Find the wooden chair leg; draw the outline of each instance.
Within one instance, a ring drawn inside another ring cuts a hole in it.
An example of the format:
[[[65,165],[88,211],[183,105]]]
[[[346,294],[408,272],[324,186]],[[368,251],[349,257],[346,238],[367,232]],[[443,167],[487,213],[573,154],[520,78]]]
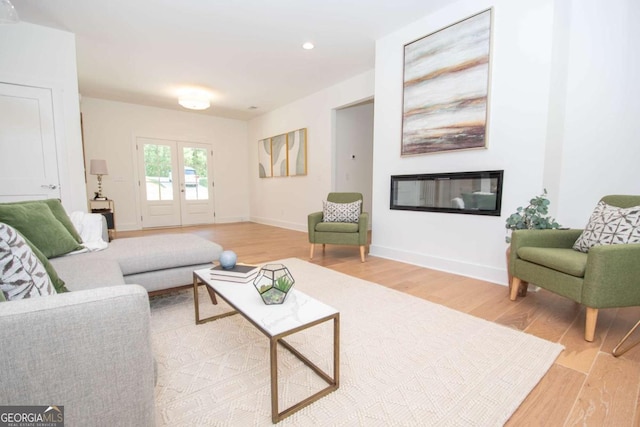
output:
[[[360,247],[360,252],[361,262],[365,262],[365,246],[363,245],[361,246]]]
[[[518,291],[518,296],[524,297],[527,295],[528,287],[529,283],[522,280]]]
[[[314,251],[315,244],[313,243],[311,243],[310,248],[310,259],[313,259]]]
[[[513,279],[511,283],[510,292],[510,298],[513,302],[517,299],[518,291],[520,287],[521,281],[518,277],[513,277]]]
[[[586,307],[585,335],[585,340],[591,343],[594,339],[596,326],[598,314],[598,309],[589,307]]]
[[[323,244],[322,247],[322,251],[324,256],[325,252],[326,244]]]

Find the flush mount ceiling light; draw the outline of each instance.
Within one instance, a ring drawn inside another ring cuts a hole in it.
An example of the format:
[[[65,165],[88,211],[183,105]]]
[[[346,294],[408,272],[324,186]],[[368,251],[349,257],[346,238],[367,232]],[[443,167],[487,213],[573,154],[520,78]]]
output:
[[[19,18],[17,13],[12,3],[8,0],[0,0],[0,24],[4,24],[17,23],[19,22]]]
[[[185,108],[195,110],[204,110],[210,108],[210,103],[209,96],[204,93],[191,92],[187,94],[181,95],[178,100],[178,103]]]
[[[315,47],[313,43],[309,42],[307,42],[302,45],[303,49],[308,50],[310,50],[314,48]]]

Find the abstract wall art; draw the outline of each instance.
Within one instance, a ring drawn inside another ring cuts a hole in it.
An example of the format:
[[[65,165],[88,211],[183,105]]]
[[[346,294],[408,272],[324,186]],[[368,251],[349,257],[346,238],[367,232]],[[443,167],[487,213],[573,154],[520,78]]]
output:
[[[488,98],[489,92],[492,9],[488,9],[410,43],[404,46],[403,108],[401,155],[413,155],[464,149],[485,148],[487,143]]]
[[[271,138],[271,153],[272,175],[274,177],[282,177],[288,175],[287,170],[287,134],[283,134]]]
[[[258,155],[259,177],[263,178],[272,177],[271,162],[271,139],[267,138],[259,141],[258,144]]]
[[[287,133],[288,166],[288,172],[289,176],[306,175],[307,164],[306,151],[306,128]]]
[[[258,155],[259,177],[263,178],[307,175],[307,129],[303,128],[297,130],[267,138],[258,141]]]

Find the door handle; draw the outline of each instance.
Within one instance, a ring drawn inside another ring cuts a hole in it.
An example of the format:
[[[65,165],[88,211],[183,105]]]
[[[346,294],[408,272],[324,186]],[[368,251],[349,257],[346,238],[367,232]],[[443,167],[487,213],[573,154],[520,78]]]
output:
[[[57,189],[57,185],[49,184],[47,185],[41,185],[41,189],[42,188],[53,190]]]

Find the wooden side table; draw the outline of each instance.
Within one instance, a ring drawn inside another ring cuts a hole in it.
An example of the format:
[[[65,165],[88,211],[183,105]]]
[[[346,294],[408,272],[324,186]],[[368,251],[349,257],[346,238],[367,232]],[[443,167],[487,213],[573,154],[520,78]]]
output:
[[[91,213],[97,213],[102,214],[105,218],[107,222],[107,226],[109,238],[110,241],[114,239],[116,231],[115,224],[115,206],[113,200],[108,199],[106,200],[89,200],[89,209]]]

